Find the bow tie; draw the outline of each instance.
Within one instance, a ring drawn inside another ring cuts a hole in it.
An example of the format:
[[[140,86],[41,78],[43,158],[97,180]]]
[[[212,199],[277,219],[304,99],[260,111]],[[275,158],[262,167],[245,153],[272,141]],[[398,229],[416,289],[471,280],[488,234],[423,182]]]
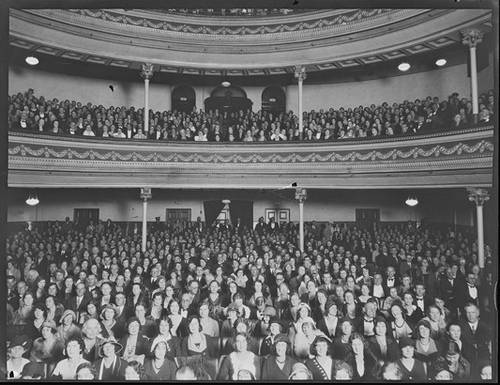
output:
[[[373,319],[369,320],[365,318],[364,321],[365,322],[369,323],[373,323],[375,321]]]
[[[422,301],[425,299],[422,297],[416,297],[417,301]]]
[[[475,288],[476,286],[468,283],[468,286],[471,288]]]

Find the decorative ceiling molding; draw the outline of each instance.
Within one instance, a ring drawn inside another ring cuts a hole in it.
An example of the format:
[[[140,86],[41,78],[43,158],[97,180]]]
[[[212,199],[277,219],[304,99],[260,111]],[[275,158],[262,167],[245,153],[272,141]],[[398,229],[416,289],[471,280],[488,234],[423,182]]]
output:
[[[489,126],[442,135],[431,135],[393,140],[324,143],[242,144],[183,143],[147,141],[129,141],[63,137],[13,132],[9,133],[9,185],[13,187],[29,187],[33,182],[48,187],[57,187],[62,175],[70,176],[70,181],[64,187],[76,187],[85,180],[87,187],[112,187],[120,183],[129,185],[149,180],[148,185],[156,187],[184,188],[210,184],[210,188],[248,187],[255,188],[276,187],[276,181],[285,177],[291,180],[302,180],[301,185],[318,187],[341,181],[344,188],[359,186],[362,180],[374,182],[379,187],[408,186],[409,182],[426,185],[440,175],[444,178],[439,183],[448,187],[456,187],[457,180],[468,185],[478,183],[491,185],[493,168],[493,128]],[[103,181],[102,175],[107,175],[107,181]]]
[[[233,25],[203,26],[204,30],[199,33],[175,31],[179,27],[166,19],[183,20],[182,16],[162,15],[144,11],[104,10],[35,10],[27,11],[11,10],[11,30],[10,39],[13,46],[79,61],[129,68],[139,68],[141,63],[145,60],[154,64],[159,72],[178,73],[180,68],[192,75],[220,75],[226,70],[228,76],[243,76],[292,73],[297,62],[305,65],[308,71],[318,71],[357,66],[396,59],[443,48],[461,42],[459,31],[467,26],[478,26],[490,31],[491,11],[485,10],[344,10],[313,12],[293,16],[295,30],[286,31],[277,24],[279,17],[267,18],[275,24],[262,25],[261,18],[248,18],[249,27],[240,34],[223,33],[219,28],[241,28]],[[253,28],[267,28],[269,30],[253,34],[249,31]],[[198,23],[212,18],[197,17]],[[354,19],[344,24],[341,20],[346,17]],[[118,21],[102,20],[113,16]],[[151,21],[153,16],[157,17],[158,24]],[[332,20],[329,26],[325,20]]]

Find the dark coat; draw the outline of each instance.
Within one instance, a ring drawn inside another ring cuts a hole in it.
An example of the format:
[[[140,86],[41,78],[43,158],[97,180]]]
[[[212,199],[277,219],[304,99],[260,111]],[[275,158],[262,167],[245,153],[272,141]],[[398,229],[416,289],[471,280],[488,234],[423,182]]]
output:
[[[292,358],[287,356],[285,362],[283,369],[280,369],[277,364],[274,355],[270,355],[265,359],[262,368],[261,380],[287,380],[291,373],[293,365],[296,363],[296,360]]]
[[[99,378],[100,367],[101,367],[102,362],[102,358],[99,359],[95,362],[94,367],[96,371],[97,375],[96,379],[103,380],[111,380],[118,381],[125,380],[125,371],[127,366],[127,362],[121,358],[117,356],[116,364],[113,369],[112,374],[108,377]]]

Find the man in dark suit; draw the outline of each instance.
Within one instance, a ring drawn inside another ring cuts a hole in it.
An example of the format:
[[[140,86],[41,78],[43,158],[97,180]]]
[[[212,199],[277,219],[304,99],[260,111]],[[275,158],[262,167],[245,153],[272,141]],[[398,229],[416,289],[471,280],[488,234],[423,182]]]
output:
[[[333,279],[330,272],[326,271],[323,275],[323,284],[318,288],[326,291],[328,296],[329,296],[335,293],[335,285],[332,283]]]
[[[421,282],[417,282],[415,286],[415,293],[416,301],[415,305],[420,308],[423,313],[426,314],[426,310],[431,303],[433,303],[433,301],[431,297],[426,294],[426,289],[423,283]]]
[[[464,306],[465,314],[465,319],[459,323],[462,331],[462,339],[467,345],[472,346],[473,349],[470,355],[470,362],[472,367],[472,371],[477,373],[479,369],[478,364],[482,361],[489,361],[490,359],[491,338],[492,334],[490,329],[485,322],[479,318],[480,312],[478,307],[473,303],[469,303]]]
[[[389,266],[387,267],[386,272],[386,276],[384,280],[383,284],[385,288],[385,292],[388,293],[390,288],[393,287],[399,287],[401,282],[400,281],[396,275],[396,271],[394,267],[395,266]]]
[[[375,318],[377,314],[377,307],[376,300],[370,298],[365,304],[363,308],[363,312],[362,317],[357,317],[354,321],[354,326],[356,331],[361,334],[366,338],[371,337],[375,335]]]
[[[452,267],[448,267],[444,275],[440,278],[439,285],[439,289],[441,297],[445,302],[446,306],[451,312],[455,317],[458,308],[457,303],[458,289],[462,283],[460,282],[460,278],[457,274],[453,266]]]
[[[73,310],[76,314],[78,320],[81,313],[86,311],[87,304],[91,301],[91,295],[87,292],[85,284],[82,282],[76,284],[75,295],[70,297],[67,302],[65,308]]]
[[[130,317],[131,317],[132,313],[130,306],[127,304],[126,297],[124,293],[117,293],[115,296],[115,303],[116,315],[115,319],[120,328],[121,336],[125,335],[127,322]]]
[[[264,221],[264,217],[260,217],[258,221],[258,222],[255,227],[255,231],[261,236],[263,235],[266,230],[266,226],[267,227]]]
[[[276,222],[274,217],[272,217],[269,222],[268,225],[268,231],[270,234],[274,234],[279,230],[279,226]]]
[[[477,281],[476,277],[473,272],[469,272],[466,277],[464,281],[459,282],[460,286],[457,287],[457,305],[462,313],[464,310],[464,306],[468,303],[473,303],[480,308],[480,300],[482,292],[481,288],[476,285]]]

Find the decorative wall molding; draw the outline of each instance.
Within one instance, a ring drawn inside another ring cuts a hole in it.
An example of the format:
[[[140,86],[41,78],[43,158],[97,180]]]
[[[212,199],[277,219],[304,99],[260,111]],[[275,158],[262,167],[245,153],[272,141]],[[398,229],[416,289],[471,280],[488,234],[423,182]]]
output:
[[[187,17],[142,10],[11,10],[10,25],[10,45],[28,50],[69,59],[124,68],[138,69],[145,60],[154,64],[159,72],[199,75],[250,76],[292,74],[297,61],[306,66],[308,72],[346,68],[391,60],[438,49],[460,43],[459,30],[465,27],[479,26],[486,30],[491,30],[491,11],[487,10],[397,9],[385,10],[375,9],[327,10],[280,17],[237,18]]]
[[[102,183],[121,183],[123,187],[136,183],[153,183],[152,187],[174,187],[183,188],[209,185],[213,188],[233,188],[249,184],[263,188],[276,187],[277,180],[302,180],[303,185],[317,186],[342,181],[344,187],[361,185],[364,179],[369,187],[375,181],[382,186],[389,181],[391,186],[407,187],[408,183],[421,183],[427,186],[429,177],[446,176],[454,181],[460,180],[469,185],[491,185],[493,168],[493,130],[490,126],[441,135],[379,140],[377,144],[370,141],[324,143],[286,143],[282,145],[262,144],[226,144],[112,140],[62,137],[13,132],[9,133],[9,186],[26,187],[26,176],[31,175],[28,184],[37,182],[43,185],[56,187],[54,180],[65,176],[85,182],[88,187],[104,187]],[[104,182],[99,178],[107,174],[108,181]],[[439,181],[450,188],[452,182]]]

